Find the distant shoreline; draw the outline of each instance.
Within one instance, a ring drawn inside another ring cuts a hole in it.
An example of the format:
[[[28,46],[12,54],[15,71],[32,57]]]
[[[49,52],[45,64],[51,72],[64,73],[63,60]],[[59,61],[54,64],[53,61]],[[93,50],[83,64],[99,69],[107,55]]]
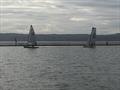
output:
[[[87,41],[89,36],[89,34],[36,34],[36,40],[39,41]],[[8,33],[4,34],[0,33],[0,41],[14,41],[16,37],[17,42],[18,41],[27,41],[28,37],[28,34],[11,34],[13,33],[9,34],[11,33],[7,34]],[[104,35],[97,35],[96,37],[96,41],[120,41],[120,33],[116,33],[118,34]]]
[[[86,41],[37,41],[37,45],[35,46],[84,46],[86,43]],[[16,44],[15,41],[0,41],[0,46],[23,46],[27,45],[27,41],[18,41]],[[116,46],[120,46],[120,41],[109,41],[107,45],[106,45],[106,41],[96,41],[96,46]]]

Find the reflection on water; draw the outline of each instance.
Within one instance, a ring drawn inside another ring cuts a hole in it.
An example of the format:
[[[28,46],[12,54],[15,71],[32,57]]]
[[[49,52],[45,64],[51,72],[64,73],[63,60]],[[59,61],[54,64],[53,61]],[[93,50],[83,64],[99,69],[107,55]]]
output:
[[[25,49],[21,47],[0,47],[0,90],[120,90],[120,85],[119,87],[120,81],[120,47],[98,47],[95,49],[91,49],[79,47],[41,47],[38,49]]]

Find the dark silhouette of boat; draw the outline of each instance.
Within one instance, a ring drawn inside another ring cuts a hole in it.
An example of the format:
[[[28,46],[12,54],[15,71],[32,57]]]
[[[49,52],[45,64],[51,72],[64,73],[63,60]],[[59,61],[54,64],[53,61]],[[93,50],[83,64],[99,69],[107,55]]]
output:
[[[83,48],[96,48],[96,46],[93,46],[83,45]]]
[[[25,45],[24,48],[33,48],[31,49],[40,48],[36,46],[31,46]]]

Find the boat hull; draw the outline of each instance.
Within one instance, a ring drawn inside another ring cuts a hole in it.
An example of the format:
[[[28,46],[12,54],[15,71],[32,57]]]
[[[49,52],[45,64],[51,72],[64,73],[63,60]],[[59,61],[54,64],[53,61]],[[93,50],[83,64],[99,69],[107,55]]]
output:
[[[96,48],[96,46],[92,46],[84,45],[83,48]]]
[[[24,46],[24,48],[30,48],[35,49],[40,47],[34,46]]]

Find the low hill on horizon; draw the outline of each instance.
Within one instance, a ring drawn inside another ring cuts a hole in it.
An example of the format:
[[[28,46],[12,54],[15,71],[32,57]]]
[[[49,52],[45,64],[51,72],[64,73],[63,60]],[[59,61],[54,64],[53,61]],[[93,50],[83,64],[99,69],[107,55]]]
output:
[[[88,39],[89,35],[87,34],[36,34],[36,40],[39,41],[86,41]],[[14,41],[15,37],[18,41],[26,41],[28,36],[28,34],[23,34],[9,33],[1,33],[0,36],[0,41]],[[118,34],[103,35],[97,35],[96,40],[99,41],[120,41],[120,33],[116,33]]]

